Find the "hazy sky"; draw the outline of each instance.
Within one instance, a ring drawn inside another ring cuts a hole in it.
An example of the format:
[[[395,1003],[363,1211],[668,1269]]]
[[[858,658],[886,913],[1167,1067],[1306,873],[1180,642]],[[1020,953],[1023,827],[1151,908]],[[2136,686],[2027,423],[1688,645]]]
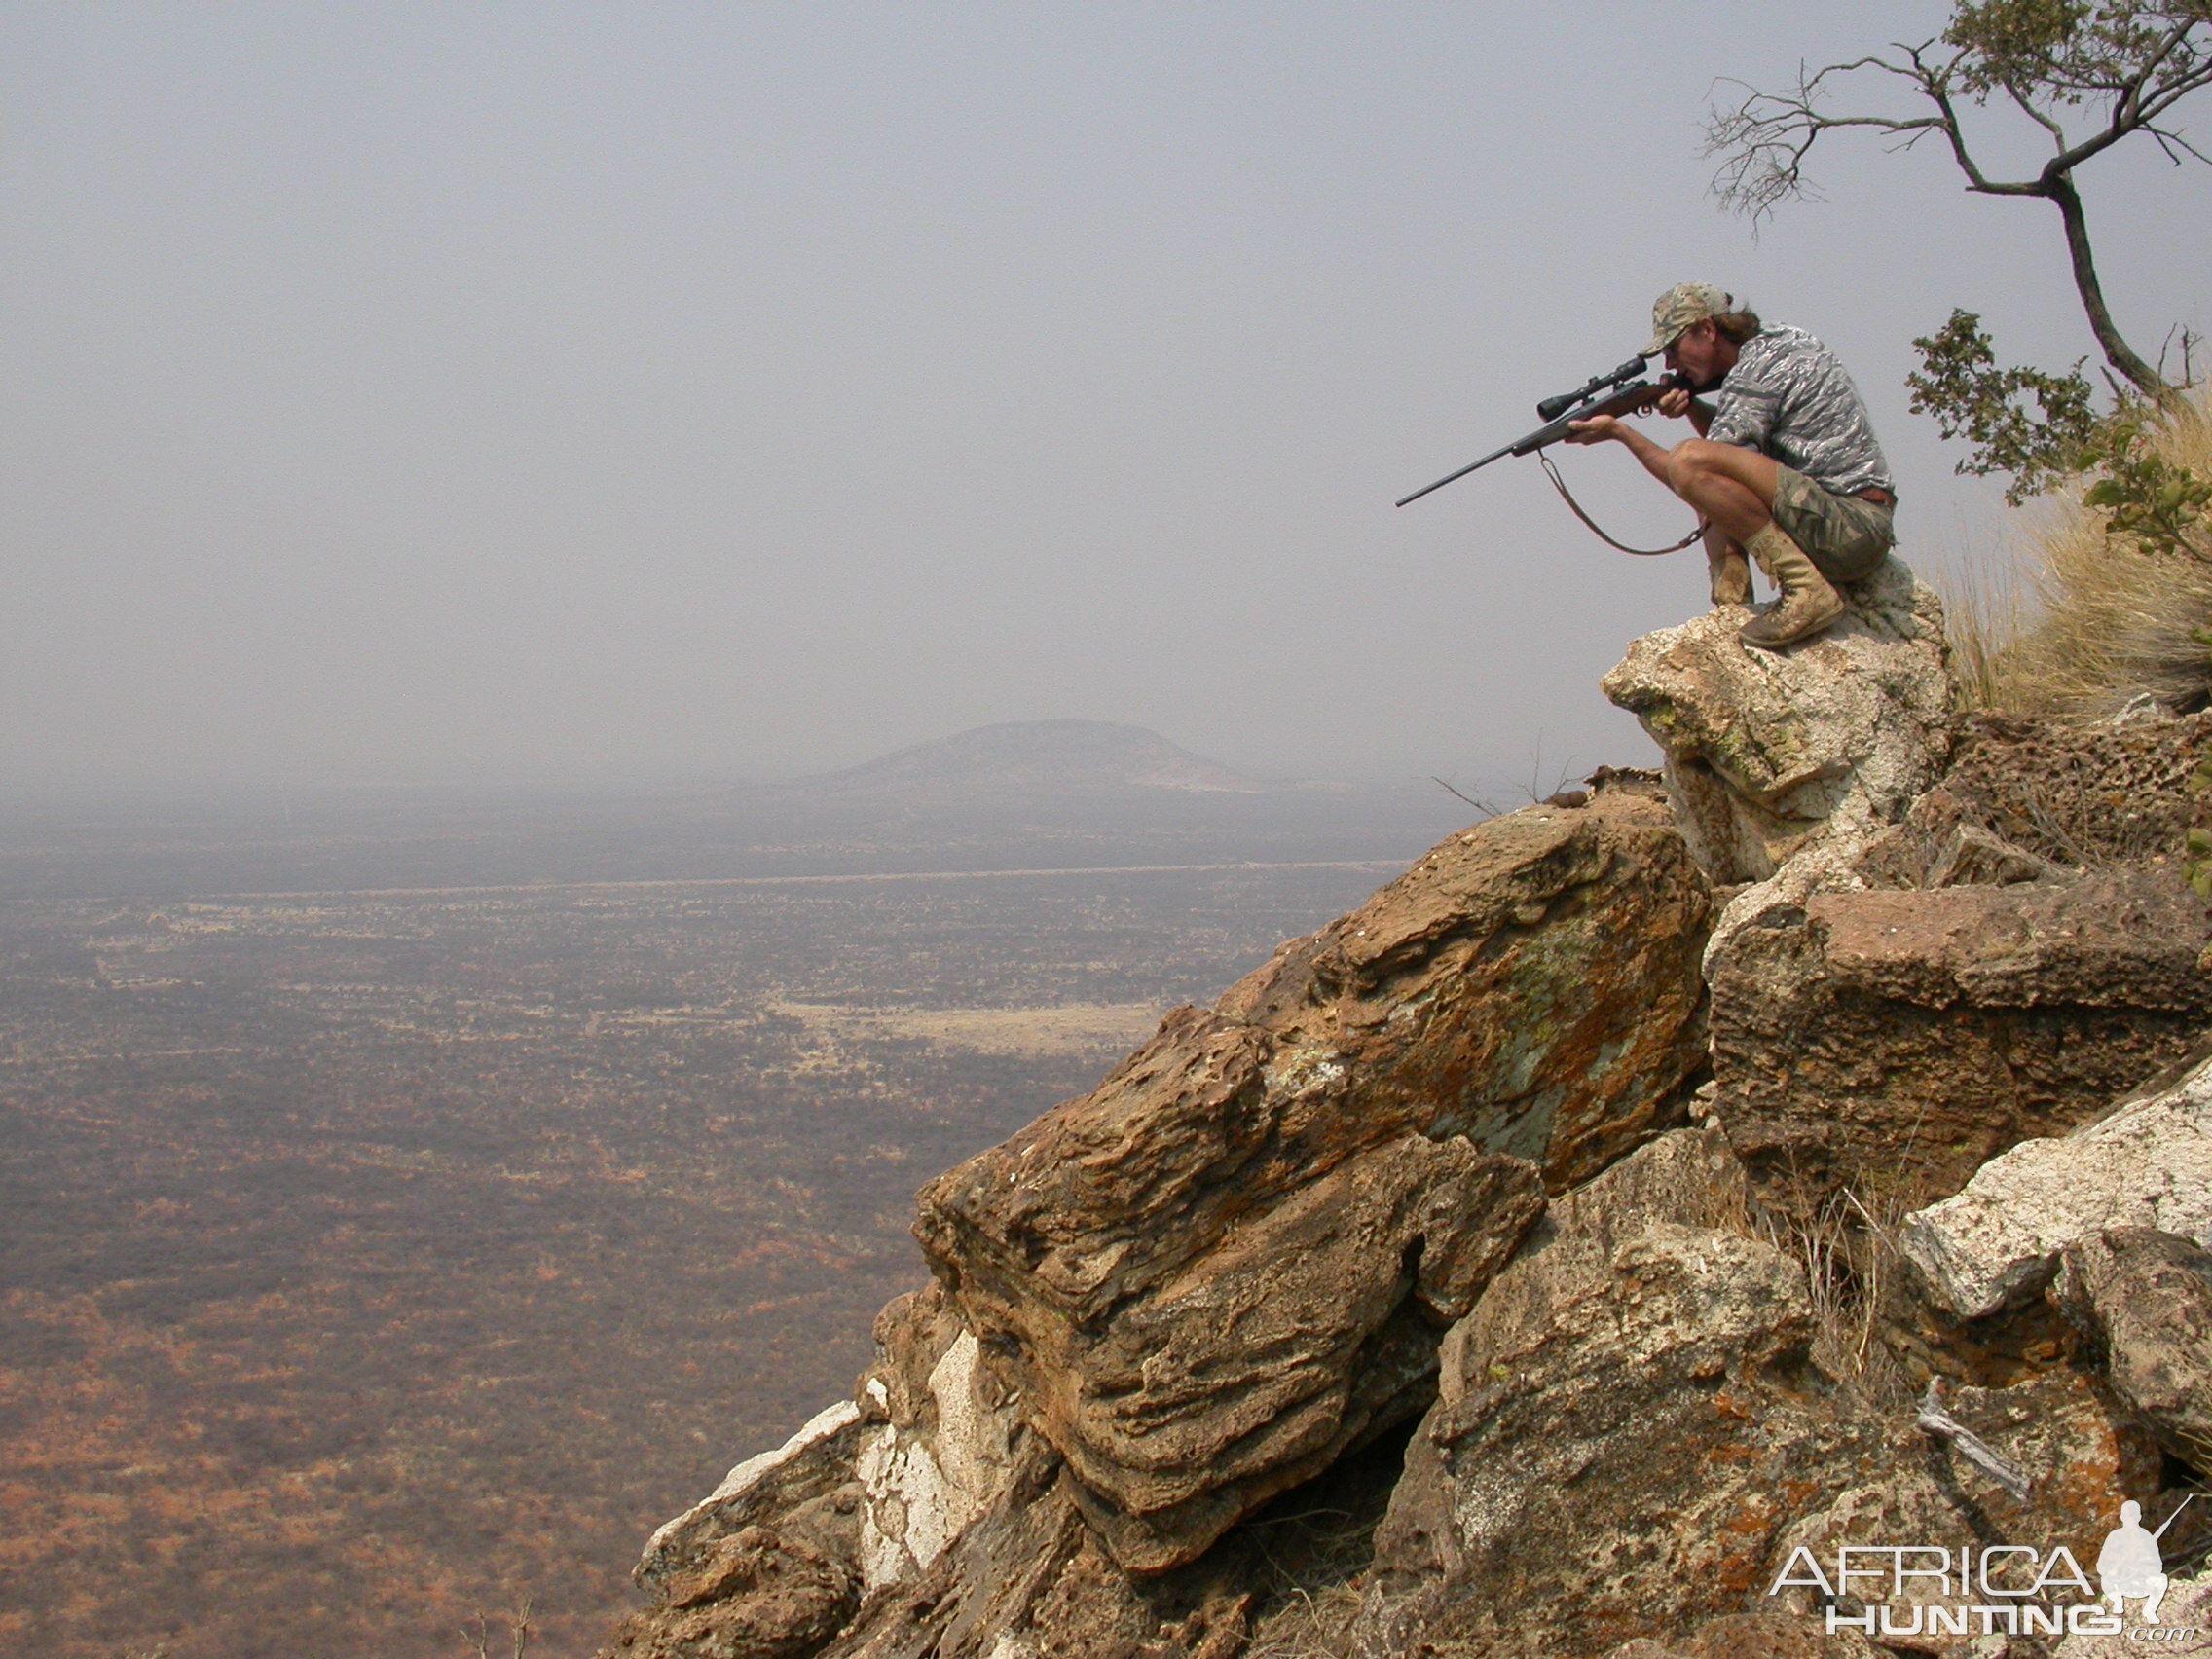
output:
[[[1856,371],[1900,480],[1905,556],[1935,568],[1997,535],[1992,491],[1955,480],[1932,424],[1904,411],[1910,342],[1962,303],[1984,312],[2003,352],[2059,368],[2089,350],[2047,204],[1968,198],[1943,157],[1839,141],[1817,168],[1830,199],[1788,209],[1758,238],[1709,201],[1697,124],[1716,75],[1762,81],[1941,24],[1934,4],[546,4],[12,5],[0,12],[5,582],[0,774],[10,792],[155,782],[608,781],[819,770],[985,721],[1068,716],[1138,721],[1242,769],[1280,775],[1515,777],[1651,754],[1595,687],[1628,638],[1703,607],[1699,556],[1628,561],[1575,527],[1530,461],[1505,462],[1400,512],[1392,498],[1532,425],[1531,405],[1639,347],[1658,289],[1706,278],[1825,337]],[[2083,174],[2112,299],[2139,348],[2180,321],[2212,332],[2212,171],[2144,153],[2104,159]],[[1565,460],[1629,535],[1671,540],[1685,518],[1615,450]]]

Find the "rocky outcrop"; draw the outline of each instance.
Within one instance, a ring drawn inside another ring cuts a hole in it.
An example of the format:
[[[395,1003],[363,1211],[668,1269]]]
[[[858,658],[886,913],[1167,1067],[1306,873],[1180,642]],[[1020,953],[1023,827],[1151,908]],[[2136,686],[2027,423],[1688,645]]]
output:
[[[1751,649],[1739,643],[1740,612],[1719,609],[1638,640],[1602,683],[1607,697],[1634,714],[1665,754],[1667,789],[1693,855],[1716,883],[1766,882],[1789,862],[1827,842],[1856,843],[1901,817],[1914,798],[1936,782],[1950,748],[1955,696],[1947,666],[1940,604],[1901,562],[1893,558],[1847,592],[1846,617],[1820,636],[1781,654]]]
[[[1741,929],[1710,961],[1716,1109],[1767,1196],[1804,1213],[1843,1186],[1912,1204],[1957,1192],[1982,1163],[2023,1139],[2060,1134],[2108,1110],[2113,1099],[2183,1056],[2212,1014],[2212,981],[2195,965],[2212,933],[2205,907],[2171,866],[2151,866],[2045,884],[1824,892]]]
[[[2200,1470],[2212,1467],[2212,1251],[2186,1237],[2146,1228],[2120,1228],[2082,1239],[2066,1247],[2055,1288],[2058,1302],[2097,1344],[2112,1389],[2150,1426],[2168,1451]]]
[[[2154,1090],[2068,1136],[2028,1141],[1988,1161],[1957,1195],[1909,1216],[1900,1231],[1899,1248],[1921,1272],[1935,1301],[1955,1315],[1979,1319],[2021,1305],[2050,1283],[2061,1252],[2112,1228],[2144,1227],[2212,1243],[2212,1061],[2205,1061],[2172,1088]]]
[[[1243,1515],[1425,1404],[1440,1332],[1466,1310],[1542,1207],[1544,1187],[1569,1184],[1678,1117],[1704,1044],[1697,972],[1708,900],[1658,800],[1608,791],[1585,808],[1532,808],[1452,838],[1350,917],[1286,948],[1208,1013],[1182,1011],[1089,1096],[1067,1104],[923,1191],[916,1233],[952,1304],[1023,1404],[1024,1418],[1068,1462],[1085,1514],[1121,1566],[1153,1572],[1196,1558]]]
[[[1284,949],[1208,1011],[1182,1010],[1098,1088],[925,1190],[916,1228],[938,1282],[878,1320],[878,1357],[855,1395],[657,1534],[638,1576],[657,1605],[631,1623],[614,1651],[658,1655],[1190,1653],[1231,1652],[1247,1629],[1236,1523],[1428,1404],[1442,1332],[1465,1313],[1560,1191],[1681,1120],[1705,1055],[1701,957],[1711,898],[1656,792],[1628,778],[1573,806],[1533,807],[1451,838],[1353,915]]]
[[[1854,1593],[1777,1579],[1846,1545],[2063,1545],[2087,1564],[2128,1498],[2162,1521],[2212,1456],[2212,1074],[2206,908],[2179,876],[2180,836],[2212,807],[2193,781],[2212,747],[2212,715],[2072,732],[1977,717],[1955,725],[1935,602],[1896,565],[1861,586],[1845,624],[1784,654],[1745,652],[1724,614],[1640,641],[1606,683],[1665,747],[1673,800],[1627,773],[1452,837],[1355,913],[1281,951],[1208,1010],[1182,1009],[1098,1087],[925,1189],[916,1226],[934,1283],[886,1309],[857,1392],[656,1533],[637,1575],[652,1602],[608,1651],[634,1659],[1210,1659],[1282,1652],[1294,1627],[1328,1652],[1520,1659],[1866,1659],[1874,1652],[1995,1656],[1948,1587],[1891,1586],[1879,1647],[1823,1615],[1871,1616]],[[1378,1527],[1371,1548],[1294,1544],[1301,1519],[1346,1494]],[[2194,1506],[2166,1537],[2177,1573],[2167,1625],[2203,1608]],[[1891,1239],[1883,1199],[1921,1205]],[[2058,1653],[2121,1651],[2084,1635]]]

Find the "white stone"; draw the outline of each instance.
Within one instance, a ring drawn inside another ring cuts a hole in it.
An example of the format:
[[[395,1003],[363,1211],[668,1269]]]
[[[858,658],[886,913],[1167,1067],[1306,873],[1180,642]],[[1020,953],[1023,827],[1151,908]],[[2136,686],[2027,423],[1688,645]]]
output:
[[[983,1398],[990,1382],[979,1366],[979,1347],[973,1334],[963,1331],[934,1367],[927,1382],[938,1406],[935,1432],[917,1433],[886,1424],[864,1439],[856,1458],[856,1474],[866,1493],[861,1530],[861,1565],[866,1590],[908,1579],[928,1569],[994,1496],[1009,1465],[1008,1428],[1001,1410]]]
[[[1961,1193],[1909,1216],[1900,1231],[1899,1245],[1945,1307],[1965,1317],[1981,1317],[2017,1304],[2048,1284],[2061,1251],[2079,1240],[2114,1227],[2151,1227],[2212,1246],[2212,1061],[2207,1061],[2169,1090],[2129,1102],[2110,1116],[2065,1136],[2024,1142],[1983,1165]]]

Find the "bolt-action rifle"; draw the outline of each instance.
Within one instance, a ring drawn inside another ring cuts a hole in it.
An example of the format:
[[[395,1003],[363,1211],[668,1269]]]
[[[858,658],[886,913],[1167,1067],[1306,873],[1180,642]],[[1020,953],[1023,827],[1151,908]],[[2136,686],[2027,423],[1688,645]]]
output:
[[[1621,416],[1639,413],[1656,403],[1665,392],[1674,388],[1692,389],[1686,377],[1672,374],[1655,383],[1644,377],[1644,359],[1638,355],[1605,374],[1597,375],[1576,390],[1541,400],[1535,407],[1544,426],[1396,501],[1399,508],[1501,458],[1531,454],[1567,437],[1571,424],[1603,415]]]

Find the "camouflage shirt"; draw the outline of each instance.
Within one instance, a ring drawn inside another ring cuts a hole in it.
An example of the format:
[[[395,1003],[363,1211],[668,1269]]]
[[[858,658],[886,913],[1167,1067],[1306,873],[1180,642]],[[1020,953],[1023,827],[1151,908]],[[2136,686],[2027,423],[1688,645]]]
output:
[[[1854,495],[1871,488],[1896,491],[1859,390],[1835,355],[1812,334],[1787,325],[1770,325],[1743,344],[1736,363],[1721,382],[1707,438],[1754,449],[1837,494]]]

